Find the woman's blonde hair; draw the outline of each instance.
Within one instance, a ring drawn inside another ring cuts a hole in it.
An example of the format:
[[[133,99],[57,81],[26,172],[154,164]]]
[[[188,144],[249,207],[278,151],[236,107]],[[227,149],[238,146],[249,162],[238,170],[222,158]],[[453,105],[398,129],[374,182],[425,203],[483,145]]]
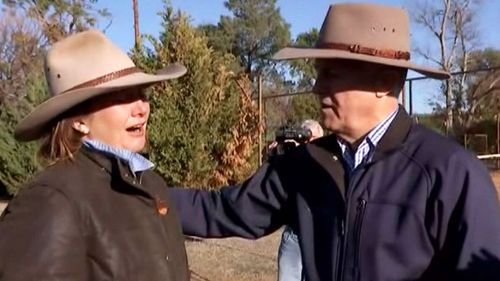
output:
[[[75,118],[62,118],[51,127],[50,131],[42,141],[38,153],[38,157],[41,162],[48,165],[54,164],[54,163],[64,159],[68,159],[73,160],[74,154],[80,149],[82,142],[83,134],[73,128],[73,123]]]
[[[67,159],[72,160],[74,159],[74,155],[80,148],[82,144],[84,135],[73,128],[73,124],[78,117],[91,113],[97,100],[96,98],[92,98],[68,110],[56,118],[52,124],[47,129],[47,133],[42,140],[39,148],[37,157],[40,162],[46,165],[51,165],[61,160]]]

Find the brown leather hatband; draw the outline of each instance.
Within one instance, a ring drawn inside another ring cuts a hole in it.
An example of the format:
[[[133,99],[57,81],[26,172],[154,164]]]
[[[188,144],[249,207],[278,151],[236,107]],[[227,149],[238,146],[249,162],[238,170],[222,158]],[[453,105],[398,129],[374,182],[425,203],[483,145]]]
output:
[[[352,45],[340,43],[319,43],[317,48],[330,49],[341,50],[348,51],[352,53],[367,55],[385,58],[401,60],[410,60],[410,53],[405,51],[401,51],[388,49],[381,49],[383,50],[373,48],[365,47],[355,44],[350,44]]]
[[[131,68],[126,68],[118,71],[112,72],[96,78],[83,83],[77,85],[63,92],[66,92],[82,88],[91,87],[99,85],[119,78],[128,75],[142,71],[139,68],[135,67],[129,67]]]

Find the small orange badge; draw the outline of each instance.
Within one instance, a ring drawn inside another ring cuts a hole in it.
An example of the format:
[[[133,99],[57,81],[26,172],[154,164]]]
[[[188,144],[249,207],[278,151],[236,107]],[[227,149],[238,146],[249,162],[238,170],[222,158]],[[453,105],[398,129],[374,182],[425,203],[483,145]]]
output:
[[[164,216],[165,215],[168,213],[168,207],[164,201],[158,198],[156,200],[156,204],[157,210],[159,214]]]

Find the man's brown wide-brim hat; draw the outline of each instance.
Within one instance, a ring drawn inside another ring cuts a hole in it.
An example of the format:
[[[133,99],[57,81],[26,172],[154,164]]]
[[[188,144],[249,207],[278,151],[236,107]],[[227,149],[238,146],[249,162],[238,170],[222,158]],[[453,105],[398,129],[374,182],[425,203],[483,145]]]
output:
[[[410,62],[410,44],[409,21],[408,15],[404,9],[374,4],[344,3],[331,5],[321,28],[318,42],[315,48],[285,48],[277,52],[273,58],[274,60],[305,58],[328,59],[344,59],[361,61],[398,67],[413,70],[431,78],[446,79],[450,77],[447,72],[440,70],[418,65]]]
[[[40,138],[48,131],[50,123],[59,116],[73,107],[83,102],[99,95],[116,92],[127,88],[139,86],[147,86],[162,81],[180,77],[186,72],[186,68],[178,63],[168,66],[161,70],[155,75],[145,73],[136,67],[128,55],[110,41],[102,32],[95,30],[89,30],[72,35],[54,44],[45,57],[45,73],[51,97],[37,107],[23,120],[17,126],[14,132],[15,138],[20,141],[28,141]]]

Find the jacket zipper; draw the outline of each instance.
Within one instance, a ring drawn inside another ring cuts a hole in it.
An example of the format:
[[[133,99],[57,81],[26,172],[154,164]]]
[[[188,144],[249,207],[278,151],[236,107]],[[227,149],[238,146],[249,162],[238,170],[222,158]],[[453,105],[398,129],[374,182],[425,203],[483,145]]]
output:
[[[355,252],[354,261],[354,269],[358,272],[355,272],[354,276],[357,276],[359,274],[360,258],[360,243],[361,235],[362,223],[364,216],[367,201],[364,199],[362,199],[358,201],[356,216],[354,225],[355,241],[355,249],[354,247]]]
[[[339,278],[341,274],[342,268],[341,269],[342,263],[342,255],[345,231],[345,224],[344,220],[340,220],[339,234],[340,238],[336,248],[336,257],[337,257],[336,261],[336,265],[335,269],[334,274],[335,277]]]
[[[339,259],[340,268],[337,274],[337,281],[343,281],[344,275],[345,262],[345,258],[347,247],[346,236],[348,235],[349,231],[350,203],[350,199],[353,193],[353,189],[356,184],[360,177],[356,175],[362,172],[363,164],[360,165],[351,172],[346,198],[346,204],[345,221],[343,229],[344,229],[344,234],[341,238],[341,248],[342,248]]]

